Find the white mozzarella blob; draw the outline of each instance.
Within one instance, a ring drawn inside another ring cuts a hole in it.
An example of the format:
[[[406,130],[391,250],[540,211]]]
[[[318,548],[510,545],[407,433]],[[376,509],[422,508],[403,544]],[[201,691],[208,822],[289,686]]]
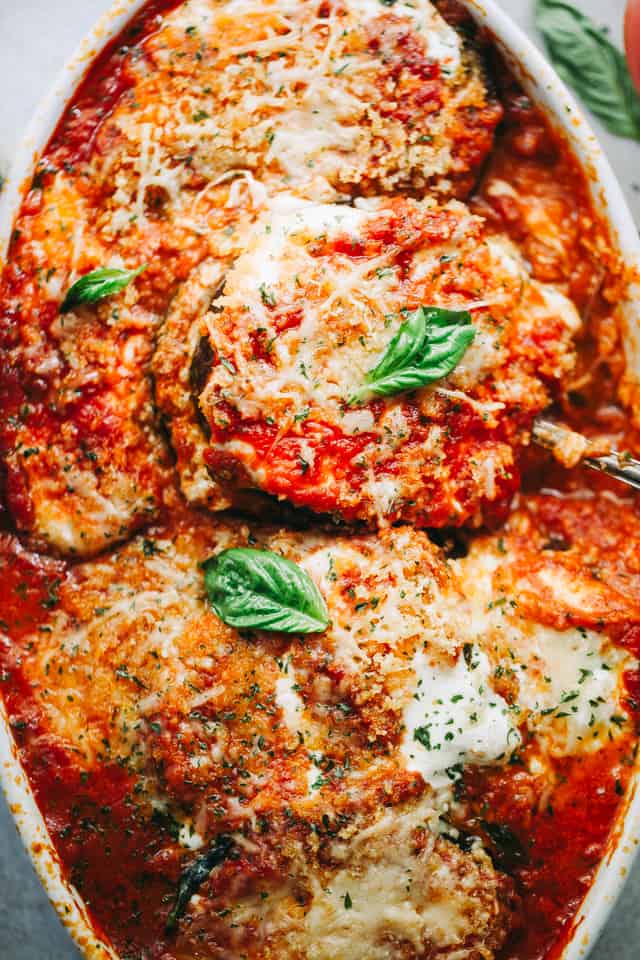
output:
[[[636,665],[634,658],[625,651],[613,645],[604,634],[578,627],[558,630],[526,618],[519,612],[517,582],[507,589],[496,589],[495,575],[499,573],[503,559],[497,549],[483,546],[473,550],[469,557],[456,563],[469,605],[469,641],[480,643],[492,657],[495,673],[500,676],[510,673],[518,683],[516,723],[524,723],[537,736],[541,750],[553,756],[564,756],[597,749],[625,731],[630,718],[624,706],[624,673]],[[567,586],[558,578],[558,600]]]
[[[522,741],[514,724],[513,713],[504,699],[493,690],[490,681],[490,665],[486,655],[476,648],[467,647],[452,666],[434,661],[421,649],[414,656],[415,690],[404,711],[405,733],[401,748],[409,769],[420,773],[426,782],[437,789],[458,779],[465,764],[484,765],[506,760]]]

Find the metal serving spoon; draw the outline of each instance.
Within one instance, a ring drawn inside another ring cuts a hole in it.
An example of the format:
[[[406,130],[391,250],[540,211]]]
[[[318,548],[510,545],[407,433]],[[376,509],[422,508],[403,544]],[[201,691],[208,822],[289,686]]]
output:
[[[590,452],[591,445],[589,440],[580,434],[561,424],[540,418],[535,421],[532,433],[534,441],[552,452],[561,464],[570,468],[582,463],[590,468],[611,476],[640,491],[640,461],[632,457],[626,452],[612,451],[602,455],[595,455]]]

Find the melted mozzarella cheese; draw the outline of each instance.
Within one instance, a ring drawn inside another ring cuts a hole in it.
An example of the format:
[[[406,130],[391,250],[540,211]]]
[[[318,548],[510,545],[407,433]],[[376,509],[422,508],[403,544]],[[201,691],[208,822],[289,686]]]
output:
[[[468,646],[453,665],[435,662],[421,649],[414,656],[415,689],[404,711],[405,733],[401,748],[409,769],[419,772],[427,783],[437,789],[460,777],[465,764],[484,765],[506,760],[522,742],[514,722],[514,715],[505,700],[492,689],[490,677],[490,664],[485,654],[475,647]]]
[[[296,683],[292,668],[289,667],[286,676],[277,679],[275,693],[276,702],[283,714],[284,720],[291,733],[296,734],[301,730],[304,716],[304,704],[299,694],[296,690]]]
[[[463,52],[462,39],[427,0],[396,3],[392,11],[375,0],[349,0],[331,5],[327,15],[320,15],[315,0],[277,0],[268,4],[247,0],[189,0],[167,15],[147,49],[160,74],[160,86],[149,99],[145,67],[137,66],[140,94],[134,111],[123,104],[112,118],[125,140],[104,161],[103,173],[117,187],[111,198],[111,234],[151,226],[146,203],[149,187],[162,190],[164,207],[183,227],[201,233],[207,222],[192,215],[193,196],[188,186],[194,171],[208,180],[206,190],[235,168],[251,169],[274,183],[277,192],[287,187],[305,196],[332,197],[365,178],[382,180],[385,190],[414,179],[435,179],[438,190],[450,190],[449,171],[460,166],[460,158],[453,159],[449,135],[465,122],[465,107],[487,102],[480,67],[471,51]],[[441,109],[429,113],[429,136],[419,136],[423,118],[406,123],[390,116],[380,88],[386,62],[403,31],[410,30],[431,63],[440,67],[442,79]],[[181,56],[194,72],[189,84],[177,80],[173,67]],[[381,31],[384,57],[369,52],[368,31]]]
[[[343,404],[353,390],[380,361],[398,327],[383,318],[398,316],[410,298],[447,309],[485,309],[495,303],[493,297],[480,303],[435,292],[420,251],[414,254],[417,266],[411,270],[412,287],[405,290],[393,262],[393,250],[376,257],[353,260],[337,255],[324,259],[313,254],[313,244],[345,236],[357,242],[378,218],[390,215],[384,206],[368,204],[358,208],[301,202],[291,197],[279,198],[257,224],[252,245],[236,262],[227,279],[226,294],[219,300],[219,308],[239,314],[238,322],[256,325],[267,331],[272,331],[271,307],[290,302],[304,310],[301,326],[271,339],[271,365],[246,363],[244,338],[230,338],[223,332],[217,314],[210,317],[208,324],[212,343],[219,353],[233,360],[233,370],[224,365],[216,368],[215,377],[227,400],[232,400],[244,417],[258,416],[272,405]],[[485,269],[499,299],[517,301],[526,271],[507,240],[470,241],[481,222],[456,202],[447,208],[459,221],[458,230]],[[506,360],[506,351],[500,344],[501,330],[497,324],[477,317],[476,339],[447,383],[469,390]],[[434,244],[429,250],[429,260],[438,264],[437,277],[443,272],[442,260],[447,245]],[[339,415],[340,428],[350,428],[353,419]],[[423,210],[431,209],[430,202],[423,202]],[[387,501],[394,499],[394,491],[388,492]]]
[[[624,705],[625,691],[623,674],[636,663],[629,654],[612,644],[605,635],[582,628],[558,630],[523,617],[518,613],[518,584],[508,579],[504,582],[500,579],[504,560],[497,548],[484,546],[473,551],[467,559],[456,562],[469,605],[469,640],[481,644],[490,654],[498,676],[512,675],[519,685],[516,701],[518,723],[524,722],[537,737],[542,750],[556,756],[597,749],[625,731],[629,717]]]
[[[440,63],[445,71],[452,72],[460,66],[461,61],[460,38],[454,29],[450,27],[428,0],[416,0],[416,2],[404,2],[400,1],[393,4],[393,15],[410,20],[418,33],[425,39],[428,55],[431,59]],[[366,20],[372,20],[382,15],[380,0],[348,0],[352,10]]]
[[[531,326],[561,323],[554,375],[560,376],[574,361],[567,342],[579,323],[574,306],[557,289],[532,281],[521,256],[507,238],[485,235],[482,221],[456,201],[439,208],[430,201],[406,205],[406,216],[451,217],[456,242],[433,241],[412,249],[405,280],[395,265],[393,244],[379,255],[353,258],[330,250],[332,243],[365,243],[368,231],[393,218],[395,209],[381,201],[353,206],[304,202],[289,194],[274,199],[257,224],[252,240],[227,276],[225,293],[206,320],[213,349],[231,362],[215,366],[205,392],[203,410],[220,395],[246,418],[270,416],[284,425],[303,410],[322,408],[322,419],[335,422],[343,431],[355,433],[368,428],[359,412],[345,411],[346,401],[383,357],[409,302],[471,312],[476,336],[452,374],[434,387],[442,396],[459,394],[467,404],[478,405],[473,395],[481,383],[511,362],[509,342]],[[503,373],[500,382],[501,400],[478,402],[484,418],[492,422],[508,400],[532,389],[532,381],[515,371]],[[374,479],[369,492],[384,516],[400,492],[387,478]],[[269,364],[248,353],[248,339],[257,328],[269,343]],[[281,332],[274,324],[274,310],[299,310],[302,319]],[[449,293],[450,286],[475,286],[482,280],[485,295],[481,301],[471,293]],[[378,428],[383,444],[388,445],[396,431]],[[460,258],[469,274],[460,282]],[[546,402],[543,387],[535,383],[541,403]]]
[[[481,647],[470,645],[469,610],[451,584],[443,589],[419,560],[411,533],[396,534],[395,550],[378,550],[374,560],[343,544],[313,551],[301,561],[327,598],[333,619],[328,642],[341,669],[355,677],[366,671],[373,658],[378,679],[385,680],[387,695],[402,713],[404,731],[400,751],[407,768],[420,773],[431,788],[439,790],[452,784],[466,764],[481,765],[506,762],[522,741],[517,729],[519,711],[512,709],[492,687],[490,662]],[[356,581],[347,602],[342,593],[342,577],[353,578],[366,570],[370,573],[360,587]],[[406,578],[414,557],[416,566],[410,579]],[[379,575],[374,581],[370,576],[373,570]]]
[[[518,702],[523,709],[529,711],[529,723],[538,735],[549,739],[549,750],[554,755],[568,755],[602,746],[610,736],[624,729],[629,719],[622,702],[622,674],[633,665],[632,658],[623,651],[603,643],[603,638],[595,632],[584,629],[559,631],[533,623],[524,633],[524,643],[516,645],[517,654],[516,671],[520,687]]]
[[[413,807],[382,816],[371,826],[360,831],[350,843],[333,843],[331,852],[339,867],[313,883],[313,898],[304,922],[309,957],[315,960],[399,960],[410,955],[422,956],[435,950],[438,956],[467,956],[472,940],[481,943],[495,905],[495,875],[480,849],[465,857],[451,845],[434,840],[429,830],[437,816],[427,799]],[[421,848],[415,839],[421,835],[427,837],[426,847]]]

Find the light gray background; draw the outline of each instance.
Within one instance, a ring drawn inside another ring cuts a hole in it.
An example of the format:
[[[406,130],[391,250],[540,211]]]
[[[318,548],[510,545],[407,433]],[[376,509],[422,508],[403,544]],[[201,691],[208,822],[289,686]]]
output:
[[[108,8],[110,0],[0,0],[0,173],[6,173],[16,144],[34,109],[64,62],[101,13]],[[19,841],[3,801],[0,797],[0,960],[78,960],[78,954],[50,907]],[[591,960],[638,960],[640,953],[640,867],[636,867],[621,901]],[[603,139],[639,225],[640,221],[640,145],[605,135]],[[610,28],[613,37],[620,42],[625,0],[573,0],[579,7]],[[503,6],[533,36],[532,17],[533,0],[502,0]]]

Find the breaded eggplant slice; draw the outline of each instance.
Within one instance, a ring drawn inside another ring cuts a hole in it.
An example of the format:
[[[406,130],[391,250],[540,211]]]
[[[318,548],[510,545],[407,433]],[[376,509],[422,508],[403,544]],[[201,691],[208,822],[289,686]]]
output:
[[[361,202],[354,207],[305,204],[281,198],[259,222],[249,247],[227,273],[224,293],[200,323],[200,333],[207,338],[210,372],[198,399],[199,413],[206,421],[209,438],[204,461],[229,501],[235,492],[252,488],[321,513],[374,526],[403,521],[423,527],[479,525],[505,509],[518,485],[517,453],[528,441],[532,419],[548,405],[574,363],[573,336],[581,325],[575,307],[558,288],[535,281],[509,239],[489,233],[484,221],[455,200],[442,205],[405,199]],[[399,380],[390,394],[376,393],[375,371],[411,318],[423,308],[448,328],[453,345],[438,341],[440,327],[432,327],[413,364],[426,363],[434,378],[418,389]],[[449,375],[437,377],[441,350],[455,361]],[[466,331],[467,349],[456,355],[457,323]]]
[[[249,171],[272,190],[284,185],[315,199],[329,198],[332,193],[373,193],[412,189],[459,197],[467,196],[489,151],[503,109],[488,87],[481,56],[426,0],[385,4],[372,0],[232,0],[206,0],[195,5],[185,3],[164,19],[162,28],[146,43],[146,52],[154,68],[147,77],[141,70],[133,109],[127,103],[114,118],[124,156],[133,157],[153,151],[154,168],[169,172],[158,180],[169,208],[176,206],[176,185],[200,177],[209,185],[237,169]],[[162,130],[155,133],[159,102],[170,108],[162,112]],[[123,164],[123,173],[135,180],[137,164]],[[125,192],[134,184],[122,181]]]

